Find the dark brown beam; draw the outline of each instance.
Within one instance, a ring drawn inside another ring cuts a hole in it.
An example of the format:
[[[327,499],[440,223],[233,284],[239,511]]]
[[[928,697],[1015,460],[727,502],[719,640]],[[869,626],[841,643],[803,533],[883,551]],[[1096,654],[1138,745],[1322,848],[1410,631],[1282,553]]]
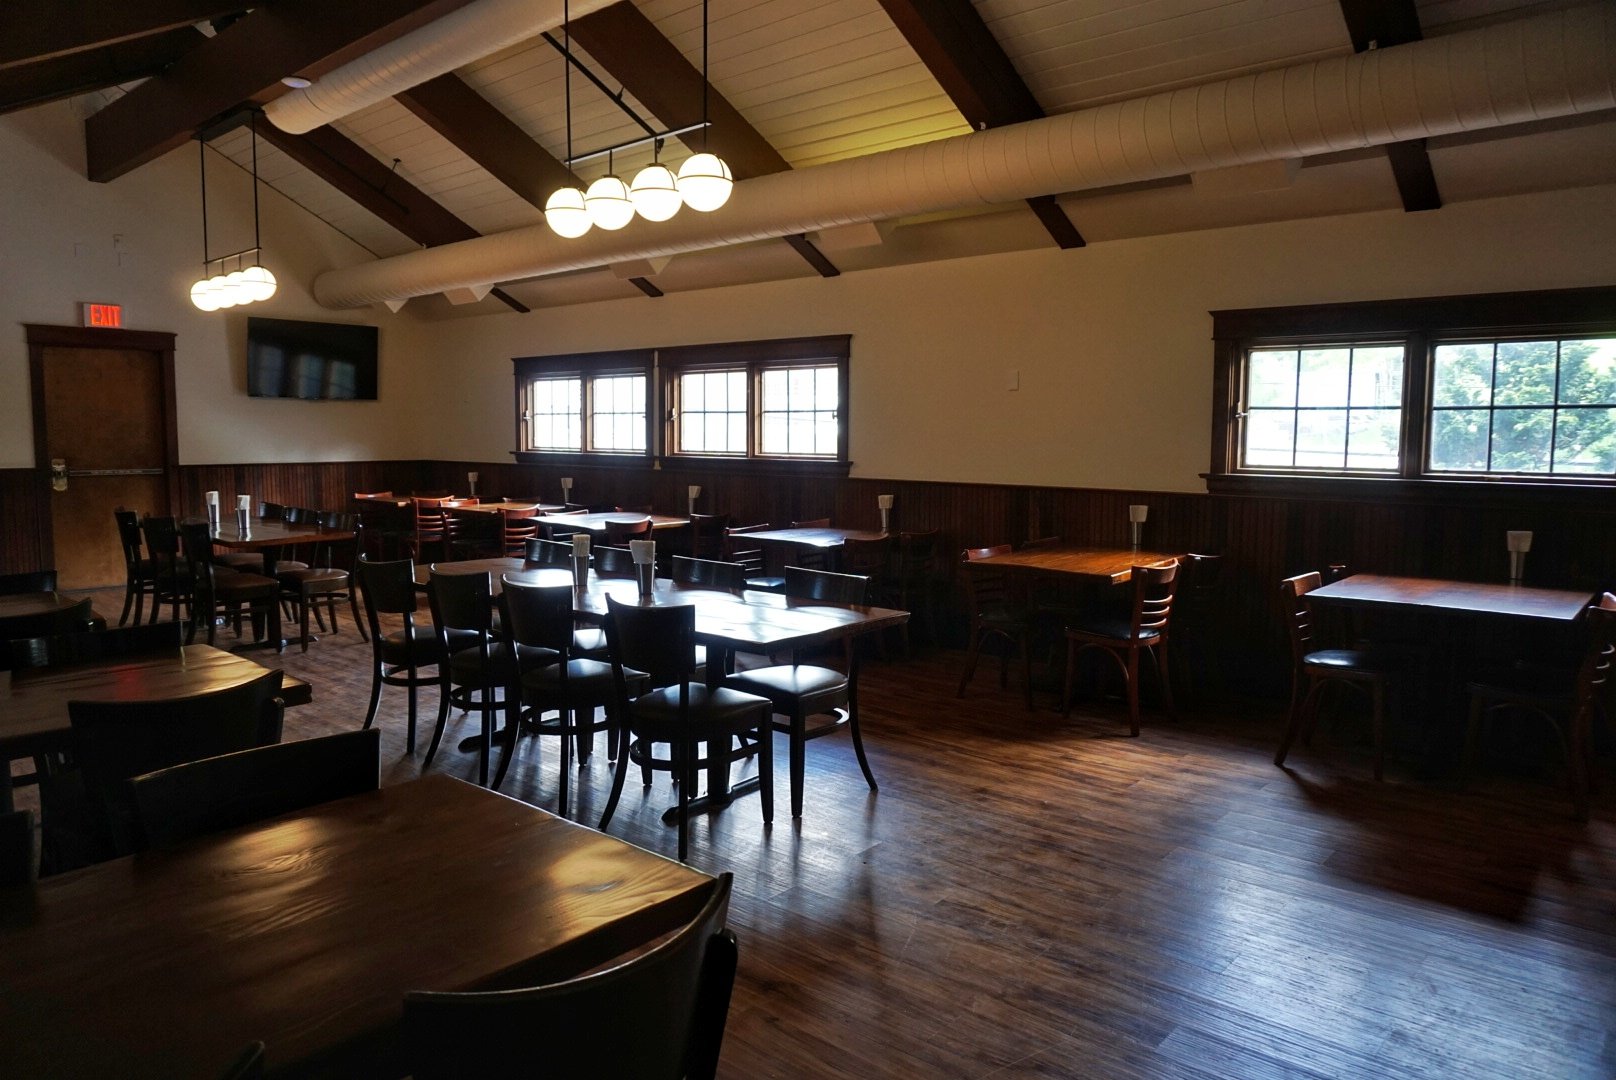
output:
[[[642,277],[629,278],[629,281],[648,297],[653,298],[658,298],[663,296],[664,292],[653,283],[647,279]]]
[[[259,134],[277,148],[416,243],[431,247],[473,238],[482,235],[358,145],[328,125],[300,136],[285,133],[264,122],[258,125]],[[529,309],[497,288],[490,293],[514,309],[525,313]]]
[[[91,51],[76,53],[30,65],[0,71],[0,113],[62,99],[161,73],[186,52],[203,44],[209,39],[188,27]]]
[[[1373,48],[1386,48],[1422,40],[1422,30],[1414,0],[1338,0],[1355,53]],[[1424,139],[1388,144],[1385,149],[1405,212],[1439,209],[1443,205]]]
[[[824,278],[839,276],[840,270],[802,233],[783,237],[790,246]]]
[[[250,101],[263,104],[285,91],[279,80],[295,73],[312,79],[465,5],[470,0],[368,0],[364,3],[333,3],[328,0],[277,0],[228,26],[202,46],[181,56],[161,77],[151,79],[86,121],[87,174],[93,181],[108,182],[182,145],[213,119]]]
[[[72,4],[55,0],[9,0],[5,34],[0,36],[0,70],[54,59],[164,33],[237,12],[251,5],[240,0],[142,0],[136,4],[125,0],[78,0]]]
[[[974,130],[981,130],[1041,118],[1046,114],[970,0],[880,0],[890,18]],[[1063,249],[1081,247],[1086,243],[1052,193],[1027,202],[1056,243]]]

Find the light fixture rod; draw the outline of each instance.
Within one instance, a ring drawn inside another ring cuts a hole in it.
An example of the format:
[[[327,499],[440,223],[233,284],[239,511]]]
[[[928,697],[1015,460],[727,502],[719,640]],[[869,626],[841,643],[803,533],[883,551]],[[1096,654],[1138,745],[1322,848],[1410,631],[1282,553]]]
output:
[[[241,257],[254,252],[261,252],[261,247],[254,245],[224,255],[205,260],[205,264],[218,263],[222,263],[231,259]]]
[[[710,125],[704,120],[680,128],[657,132],[611,146],[575,156],[566,158],[563,163],[569,166],[647,143],[681,135],[706,128]]]
[[[208,236],[205,165],[206,143],[199,138],[199,165],[201,181],[201,201],[204,247],[204,268],[206,268],[210,261],[208,257]]]
[[[256,112],[250,115],[249,122],[252,153],[252,176],[254,227],[254,243],[252,250],[261,248],[261,241],[259,219],[259,187],[257,167]]]
[[[562,54],[569,66],[568,70],[575,67],[595,86],[610,99],[628,116],[643,129],[648,132],[653,131],[651,125],[635,110],[623,100],[623,89],[614,91],[586,65],[570,52],[570,38],[567,47],[556,41],[552,34],[547,31],[541,33],[541,37],[554,48]]]

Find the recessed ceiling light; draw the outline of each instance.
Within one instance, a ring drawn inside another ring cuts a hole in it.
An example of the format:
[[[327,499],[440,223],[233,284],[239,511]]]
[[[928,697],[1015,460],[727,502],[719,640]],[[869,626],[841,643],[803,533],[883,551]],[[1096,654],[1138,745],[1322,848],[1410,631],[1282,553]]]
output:
[[[305,89],[312,85],[312,80],[299,76],[287,76],[280,80],[285,86],[295,89]]]

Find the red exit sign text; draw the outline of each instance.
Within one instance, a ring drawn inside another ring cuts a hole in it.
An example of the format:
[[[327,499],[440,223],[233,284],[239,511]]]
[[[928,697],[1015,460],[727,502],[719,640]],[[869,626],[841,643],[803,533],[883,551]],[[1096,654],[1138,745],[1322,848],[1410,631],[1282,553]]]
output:
[[[117,328],[122,326],[122,305],[85,302],[81,304],[83,325],[87,327]]]

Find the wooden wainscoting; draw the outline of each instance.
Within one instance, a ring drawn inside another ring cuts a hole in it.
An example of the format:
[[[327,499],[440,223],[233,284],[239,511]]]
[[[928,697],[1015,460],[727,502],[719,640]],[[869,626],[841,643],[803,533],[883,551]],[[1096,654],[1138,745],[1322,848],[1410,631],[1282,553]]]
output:
[[[0,469],[0,573],[22,573],[44,568],[49,562],[48,542],[42,524],[48,520],[48,475],[39,469]]]
[[[187,465],[180,468],[181,512],[201,514],[206,490],[220,491],[222,505],[233,506],[236,495],[249,494],[255,502],[265,501],[320,510],[350,510],[354,492],[391,490],[405,495],[418,487],[424,463],[413,461],[368,461],[360,462],[323,462],[280,464]]]

